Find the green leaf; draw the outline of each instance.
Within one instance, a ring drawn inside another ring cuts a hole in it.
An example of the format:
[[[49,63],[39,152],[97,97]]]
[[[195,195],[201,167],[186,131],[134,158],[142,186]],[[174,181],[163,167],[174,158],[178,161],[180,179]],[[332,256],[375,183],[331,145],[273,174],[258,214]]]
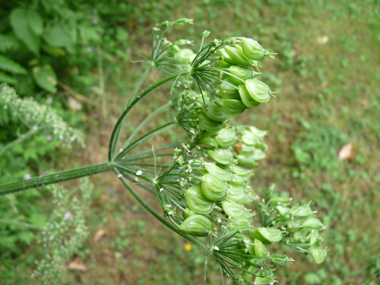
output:
[[[16,74],[26,74],[27,72],[21,65],[6,57],[2,55],[0,55],[0,69],[1,69],[8,72]]]
[[[17,80],[14,78],[0,71],[0,83],[3,82],[14,85],[15,84],[17,83]]]
[[[43,31],[43,21],[41,17],[36,10],[32,9],[28,9],[30,10],[27,10],[27,19],[29,26],[34,33],[39,36],[41,36]]]
[[[18,47],[19,45],[19,43],[15,36],[11,35],[1,35],[0,33],[0,51],[3,52],[7,50],[14,49]]]
[[[51,93],[56,93],[56,89],[57,79],[56,75],[54,71],[49,64],[48,65],[42,66],[34,67],[32,73],[37,85],[43,89]]]
[[[73,43],[71,38],[69,34],[63,25],[59,24],[57,25],[48,27],[45,30],[42,37],[50,46],[55,47],[63,47],[70,51],[72,48]]]
[[[13,29],[16,35],[28,48],[31,51],[36,55],[39,56],[40,39],[30,28],[28,24],[27,15],[27,10],[22,8],[16,8],[11,12],[10,17],[10,22]]]

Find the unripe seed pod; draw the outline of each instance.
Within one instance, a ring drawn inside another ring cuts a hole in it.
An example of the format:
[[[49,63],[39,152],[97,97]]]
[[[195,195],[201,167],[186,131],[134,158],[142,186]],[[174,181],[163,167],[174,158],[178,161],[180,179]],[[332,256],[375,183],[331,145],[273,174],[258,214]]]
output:
[[[270,244],[273,242],[277,242],[281,241],[283,237],[281,232],[279,229],[262,227],[260,228],[255,228],[247,231],[252,238],[258,239],[264,243],[265,244]]]
[[[245,145],[254,146],[258,146],[262,144],[262,141],[264,137],[267,133],[267,131],[263,131],[258,129],[254,127],[250,127],[249,130],[246,129],[242,131],[242,140]]]
[[[271,274],[269,276],[263,277],[259,277],[255,278],[254,284],[257,285],[267,285],[271,283],[273,284],[274,282],[275,277],[272,271]]]
[[[245,55],[247,57],[252,60],[261,60],[265,58],[266,56],[270,56],[271,54],[270,52],[266,50],[256,41],[252,39],[247,38],[243,38],[242,41],[242,48]]]
[[[256,163],[254,159],[252,154],[250,155],[241,154],[237,156],[238,162],[238,164],[242,166],[254,168],[256,167]]]
[[[314,214],[310,207],[310,203],[302,205],[301,205],[291,209],[289,212],[291,214],[295,217],[304,217],[312,215],[314,215]]]
[[[254,247],[255,255],[258,256],[268,256],[270,255],[264,244],[259,240],[258,239],[254,239]]]
[[[316,264],[318,264],[322,263],[325,259],[326,255],[326,251],[320,248],[310,248],[308,251],[311,253]]]
[[[290,220],[291,220],[292,216],[291,214],[286,214],[284,215],[279,218],[279,222],[286,222]]]
[[[317,243],[320,239],[320,235],[318,231],[312,231],[309,236],[309,244],[313,245]]]
[[[227,69],[230,65],[229,63],[223,60],[219,60],[217,63],[217,67],[223,68],[227,67]]]
[[[223,128],[224,129],[221,129],[215,137],[215,139],[220,147],[227,148],[234,145],[235,143],[236,136],[236,132],[235,130]]]
[[[302,220],[296,219],[292,219],[294,220],[289,220],[287,223],[287,229],[293,232],[296,232],[302,230],[303,226],[302,228]]]
[[[288,203],[290,203],[292,201],[291,198],[287,197],[274,197],[270,199],[270,202],[272,206],[281,205]],[[281,208],[280,208],[278,209],[283,209]],[[288,210],[290,210],[289,208]]]
[[[251,177],[253,176],[253,172],[250,170],[245,169],[236,165],[234,165],[230,167],[231,172],[236,175],[238,175],[247,179],[247,180]]]
[[[288,261],[288,257],[286,255],[280,254],[275,254],[269,257],[269,259],[274,263],[278,265],[285,265]]]
[[[183,218],[186,219],[190,216],[193,215],[197,214],[190,209],[188,208],[187,207],[183,213]]]
[[[237,182],[230,182],[229,185],[227,192],[227,199],[235,202],[240,203],[244,200],[245,196],[245,192],[246,184]]]
[[[259,80],[255,79],[247,79],[245,82],[245,86],[249,94],[252,98],[254,100],[260,103],[269,101],[271,92],[269,86],[263,82]]]
[[[302,225],[304,228],[320,230],[321,229],[325,226],[323,224],[319,219],[312,217],[307,217],[302,223]]]
[[[217,142],[214,138],[210,137],[203,137],[201,141],[202,144],[208,145],[213,147],[218,148],[219,146]]]
[[[307,243],[307,239],[304,237],[302,237],[296,240],[297,245],[298,244],[306,244]]]
[[[240,85],[245,83],[243,82],[247,79],[252,79],[255,73],[252,69],[233,65],[227,70],[233,75],[228,75],[228,77],[227,77],[230,82],[236,85]]]
[[[226,46],[225,49],[226,52],[236,65],[243,65],[247,66],[251,65],[251,63],[249,59],[247,58],[243,52],[240,47],[238,49],[236,45],[235,46],[235,47]]]
[[[281,206],[276,206],[275,208],[278,214],[282,216],[286,215],[290,210],[291,209]]]
[[[208,200],[213,201],[219,201],[224,200],[226,196],[226,192],[228,187],[226,183],[218,178],[210,174],[206,174],[202,176],[201,189],[202,187],[202,193]]]
[[[257,274],[256,272],[255,276],[260,277],[266,277],[270,275],[271,273],[271,271],[267,269],[262,269],[264,270],[260,270]]]
[[[196,214],[188,217],[179,227],[180,232],[186,234],[203,237],[208,236],[211,232],[213,228],[213,223],[207,218],[201,215]]]
[[[231,116],[237,116],[243,113],[246,108],[246,107],[240,100],[230,99],[224,99],[220,101],[221,107],[224,112],[225,113]]]
[[[233,158],[233,154],[230,150],[224,149],[219,149],[217,150],[208,150],[208,153],[212,159],[214,159],[217,163],[225,165],[229,165],[232,162]]]
[[[229,56],[225,50],[225,48],[221,48],[216,51],[221,55],[221,60],[228,63],[229,64],[235,64],[235,61]]]
[[[211,102],[208,106],[206,113],[207,115],[211,120],[221,122],[227,120],[229,116],[223,112],[223,111],[220,106],[213,102]]]
[[[256,107],[260,105],[260,103],[254,100],[250,95],[248,91],[245,86],[246,85],[239,85],[238,88],[239,88],[238,91],[241,99],[243,103],[246,107],[251,108]]]
[[[205,113],[206,112],[202,112],[198,115],[199,121],[199,125],[201,129],[206,131],[209,132],[216,132],[221,129],[223,128],[223,124],[220,122],[214,121],[209,118]]]
[[[222,205],[222,207],[227,216],[232,217],[239,217],[243,215],[246,210],[246,208],[242,205],[232,201],[224,201]]]
[[[177,52],[178,52],[182,49],[177,45],[173,44],[171,47],[171,50]]]
[[[231,181],[232,179],[232,174],[224,170],[219,167],[214,163],[204,163],[204,165],[208,172],[215,177],[223,181]]]
[[[242,217],[233,217],[231,218],[232,222],[232,225],[230,227],[233,229],[245,229],[251,227],[251,222],[252,222],[250,218],[244,216]]]
[[[201,214],[209,214],[213,209],[213,202],[208,200],[202,193],[201,186],[202,185],[198,184],[187,189],[185,196],[186,197],[187,207],[189,208],[196,213]]]
[[[260,268],[264,265],[264,261],[258,258],[253,258],[250,261],[250,265],[251,263],[254,267],[258,268]]]
[[[220,96],[225,99],[240,99],[238,88],[237,86],[236,86],[232,83],[226,80],[220,84]]]

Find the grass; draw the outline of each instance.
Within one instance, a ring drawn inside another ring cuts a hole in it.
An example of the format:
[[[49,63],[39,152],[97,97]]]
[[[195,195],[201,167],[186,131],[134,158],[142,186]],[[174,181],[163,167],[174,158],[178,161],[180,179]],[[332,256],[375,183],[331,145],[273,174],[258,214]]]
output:
[[[261,164],[252,182],[259,193],[275,182],[278,189],[303,202],[315,201],[314,208],[326,215],[325,246],[329,247],[329,255],[324,264],[314,265],[309,258],[289,253],[297,262],[278,271],[279,284],[378,284],[380,280],[380,226],[378,222],[380,197],[380,122],[377,117],[380,112],[379,73],[380,60],[377,54],[380,41],[379,1],[360,1],[237,1],[233,4],[227,1],[204,0],[188,2],[177,1],[174,6],[167,6],[165,0],[149,6],[147,1],[138,2],[146,11],[130,21],[132,46],[131,55],[133,60],[148,54],[150,41],[146,37],[152,24],[148,12],[154,13],[151,19],[164,20],[155,9],[164,9],[166,17],[174,18],[181,17],[194,18],[194,26],[186,29],[181,28],[169,36],[198,38],[204,29],[211,30],[211,38],[235,35],[242,35],[255,38],[265,47],[278,53],[276,60],[264,60],[262,77],[279,95],[260,107],[243,115],[239,120],[269,131],[267,138],[270,154]],[[101,228],[106,234],[98,241],[88,240],[76,254],[81,257],[88,268],[85,272],[71,272],[68,284],[220,284],[220,274],[215,264],[209,268],[207,281],[203,283],[203,259],[200,250],[194,247],[186,251],[186,242],[165,228],[138,205],[112,174],[92,178],[97,187],[91,211],[88,215],[92,235]],[[109,120],[99,120],[100,108],[86,116],[90,134],[85,151],[79,151],[56,168],[69,168],[80,156],[81,166],[106,160],[108,140],[112,126],[126,102],[134,82],[143,71],[139,64],[126,63],[118,77],[108,79],[106,85],[109,103]],[[125,130],[129,131],[167,99],[169,91],[162,89],[141,105],[136,107]],[[353,143],[357,160],[338,162],[338,150],[346,143]],[[139,190],[149,203],[159,208],[154,197]],[[152,73],[146,82],[146,86],[160,78],[160,74]],[[165,142],[176,138],[175,130],[162,136]],[[160,137],[146,146],[163,144]],[[168,113],[159,120],[169,119]],[[228,278],[225,284],[234,284]]]

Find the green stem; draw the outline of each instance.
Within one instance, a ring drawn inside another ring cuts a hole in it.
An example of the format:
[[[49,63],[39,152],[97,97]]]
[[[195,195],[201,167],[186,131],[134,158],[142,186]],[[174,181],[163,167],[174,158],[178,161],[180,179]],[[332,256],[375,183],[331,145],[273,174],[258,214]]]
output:
[[[163,110],[171,105],[170,101],[169,103],[166,104],[162,106],[155,111],[144,120],[133,132],[129,137],[125,143],[122,147],[122,149],[125,149],[135,136],[142,127],[152,118],[157,114]]]
[[[129,152],[149,139],[159,134],[176,126],[176,123],[174,122],[170,122],[160,127],[155,129],[144,135],[132,143],[118,154],[115,159],[116,160],[120,159]]]
[[[42,129],[32,129],[22,135],[20,137],[6,145],[1,149],[0,150],[0,155],[1,155],[14,146],[22,142],[35,134],[41,130]]]
[[[196,239],[182,233],[174,226],[161,216],[144,201],[133,189],[128,183],[121,175],[117,168],[113,167],[113,169],[116,174],[119,178],[120,180],[128,190],[134,197],[137,201],[138,200],[143,207],[162,223],[169,228],[181,236],[193,243],[206,250],[208,250],[207,246],[202,243]]]
[[[151,66],[149,66],[144,72],[136,84],[128,101],[127,106],[128,107],[131,102],[135,97],[142,83],[148,75],[149,74],[153,67]],[[112,155],[114,156],[116,151],[117,143],[119,140],[120,133],[122,129],[122,127],[124,123],[124,118],[119,129],[117,130],[116,135],[116,143],[113,154]]]
[[[68,170],[52,174],[36,177],[28,180],[18,181],[0,185],[0,196],[6,195],[6,194],[18,192],[24,190],[61,182],[95,174],[111,171],[111,166],[113,165],[106,162],[98,164],[92,165],[76,169]]]
[[[184,72],[183,71],[179,71],[179,72],[173,74],[157,82],[146,89],[142,92],[128,104],[126,108],[120,116],[118,120],[113,129],[110,140],[109,147],[109,153],[108,158],[109,162],[113,161],[118,141],[119,137],[120,129],[122,126],[125,118],[131,109],[143,98],[152,91],[162,85],[171,80],[175,78],[180,74]]]

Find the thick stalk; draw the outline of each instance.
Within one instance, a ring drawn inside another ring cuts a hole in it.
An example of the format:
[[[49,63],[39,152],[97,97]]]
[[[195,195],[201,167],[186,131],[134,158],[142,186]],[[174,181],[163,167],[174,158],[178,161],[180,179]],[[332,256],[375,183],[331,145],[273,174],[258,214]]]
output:
[[[146,89],[142,92],[131,102],[128,105],[119,118],[116,124],[115,125],[111,135],[109,146],[109,152],[108,159],[110,162],[113,161],[117,145],[120,129],[122,126],[124,120],[127,115],[132,108],[143,98],[152,91],[162,85],[171,80],[175,78],[180,74],[184,72],[180,71],[178,72],[173,74],[157,82]]]
[[[24,190],[61,182],[95,174],[105,172],[112,171],[111,166],[108,162],[98,164],[89,166],[76,169],[68,170],[52,174],[37,177],[26,180],[8,183],[6,184],[0,185],[0,196],[6,195],[6,194],[18,192]]]
[[[160,215],[143,200],[133,189],[129,184],[122,176],[118,170],[117,168],[113,167],[113,169],[116,174],[119,178],[120,180],[128,190],[135,198],[137,200],[138,200],[143,207],[162,223],[169,228],[181,236],[195,244],[206,250],[208,250],[207,246],[206,246],[202,243],[196,239],[182,233],[174,226],[170,223],[164,218]]]

